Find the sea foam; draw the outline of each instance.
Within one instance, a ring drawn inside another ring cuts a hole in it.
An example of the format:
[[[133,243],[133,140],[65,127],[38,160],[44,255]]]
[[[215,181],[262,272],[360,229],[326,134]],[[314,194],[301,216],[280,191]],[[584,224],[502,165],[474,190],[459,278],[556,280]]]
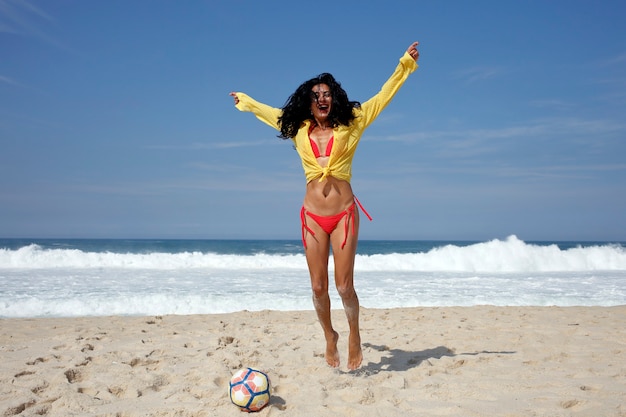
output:
[[[502,272],[591,271],[614,270],[626,270],[626,250],[620,245],[582,246],[562,250],[556,244],[546,245],[529,244],[513,236],[504,240],[495,240],[463,246],[449,244],[424,252],[357,255],[356,269],[360,271],[409,271]],[[230,254],[221,254],[210,252],[191,252],[169,253],[163,252],[139,253],[87,252],[76,249],[44,249],[35,243],[14,250],[0,249],[0,268],[36,269],[45,268],[115,268],[169,270],[202,268],[242,270],[285,269],[298,270],[307,269],[303,254],[274,254],[258,253],[250,255]]]
[[[0,317],[184,314],[223,313],[244,310],[293,310],[312,309],[310,283],[305,259],[300,248],[266,252],[262,243],[259,251],[213,251],[182,250],[184,245],[173,251],[136,249],[132,251],[96,250],[27,244],[16,248],[0,249]],[[394,252],[393,248],[407,245],[394,245],[385,253],[358,254],[356,259],[355,284],[361,304],[369,308],[436,306],[508,305],[609,306],[626,304],[626,252],[619,244],[581,245],[563,249],[555,244],[529,244],[512,236],[506,239],[464,245],[456,244],[431,245],[428,250]],[[334,307],[342,306],[337,294],[331,284],[331,298]]]

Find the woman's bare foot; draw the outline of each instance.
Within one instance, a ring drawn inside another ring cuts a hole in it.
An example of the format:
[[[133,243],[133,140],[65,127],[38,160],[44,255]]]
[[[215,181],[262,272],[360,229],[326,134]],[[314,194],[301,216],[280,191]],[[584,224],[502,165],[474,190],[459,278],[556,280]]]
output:
[[[349,337],[349,350],[348,365],[348,369],[353,370],[358,369],[361,365],[363,358],[361,345],[360,334],[357,333],[354,335],[351,333]]]
[[[329,341],[327,338],[327,344],[326,349],[325,358],[329,366],[336,368],[340,366],[340,358],[339,353],[337,348],[337,344],[339,336],[337,332],[333,330],[333,336]]]

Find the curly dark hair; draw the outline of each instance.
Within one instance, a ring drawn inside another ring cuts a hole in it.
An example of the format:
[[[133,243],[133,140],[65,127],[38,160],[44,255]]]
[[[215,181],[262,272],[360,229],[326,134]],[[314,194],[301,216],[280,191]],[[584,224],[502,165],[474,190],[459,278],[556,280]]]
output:
[[[286,103],[282,108],[283,113],[278,120],[281,132],[278,137],[284,139],[293,138],[304,121],[311,118],[311,99],[312,89],[315,85],[322,84],[328,85],[332,96],[332,102],[331,111],[328,117],[333,128],[342,125],[349,126],[355,117],[352,109],[360,107],[359,101],[350,101],[346,93],[339,82],[329,73],[323,73],[309,80],[300,85],[292,95],[288,99]]]

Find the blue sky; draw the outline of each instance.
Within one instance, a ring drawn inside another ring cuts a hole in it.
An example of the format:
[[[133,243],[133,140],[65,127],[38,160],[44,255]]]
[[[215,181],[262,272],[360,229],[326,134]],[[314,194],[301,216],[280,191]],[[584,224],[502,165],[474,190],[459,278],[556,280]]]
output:
[[[300,238],[299,212],[306,184],[298,157],[290,144],[277,138],[274,130],[234,108],[229,91],[241,91],[278,108],[301,82],[322,72],[332,72],[353,100],[364,101],[376,93],[412,40],[420,41],[420,66],[379,119],[365,132],[354,162],[352,188],[375,220],[362,222],[361,239],[494,239],[514,234],[525,240],[626,240],[626,3],[622,1],[376,1],[258,2],[254,1],[66,0],[0,0],[0,237],[205,238]]]

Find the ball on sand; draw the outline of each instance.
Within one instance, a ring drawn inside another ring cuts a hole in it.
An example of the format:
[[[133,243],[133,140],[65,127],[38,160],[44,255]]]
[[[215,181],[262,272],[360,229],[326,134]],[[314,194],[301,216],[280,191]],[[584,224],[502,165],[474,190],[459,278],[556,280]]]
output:
[[[249,368],[243,368],[236,372],[232,377],[229,384],[229,393],[231,401],[243,411],[250,412],[259,411],[269,403],[270,397],[270,382],[268,377],[265,373],[255,369]]]

